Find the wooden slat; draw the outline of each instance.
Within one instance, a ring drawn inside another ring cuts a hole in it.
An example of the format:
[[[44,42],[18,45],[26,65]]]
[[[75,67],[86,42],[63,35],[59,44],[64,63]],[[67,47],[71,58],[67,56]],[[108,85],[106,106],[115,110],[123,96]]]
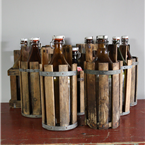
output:
[[[108,115],[109,111],[109,86],[108,75],[99,75],[99,103],[98,101],[99,105],[98,111],[99,115],[98,113],[99,119],[99,129],[105,129],[109,128],[108,120],[109,114]],[[107,71],[109,69],[108,67],[108,63],[99,63],[98,65],[99,70],[103,71]]]
[[[123,106],[122,101],[123,97],[122,99],[123,93],[123,71],[122,69],[120,75],[119,73],[120,79],[119,83],[120,82],[119,86],[120,84],[120,92],[118,93],[120,93],[119,97],[120,101],[120,115],[122,112],[122,106],[123,108],[122,104]],[[120,61],[120,70],[123,65],[123,61]]]
[[[97,51],[98,47],[98,44],[94,44],[94,49],[92,50]]]
[[[46,121],[46,111],[45,100],[45,96],[44,91],[45,93],[44,86],[44,77],[42,76],[40,76],[40,88],[41,92],[40,90],[41,94],[41,102],[42,108],[41,106],[42,110],[42,123],[45,123]],[[40,64],[40,71],[43,71],[44,70],[42,66],[42,64]]]
[[[85,45],[86,53],[86,61],[88,62],[92,62],[93,60],[93,54],[94,44],[87,44]]]
[[[85,51],[85,44],[76,44],[77,47],[79,47],[79,52],[81,53],[81,57],[78,61],[80,65],[82,68],[83,70],[84,68],[84,61],[86,60]]]
[[[41,63],[43,68],[44,66],[45,65],[49,63],[47,62],[49,62],[51,58],[48,57],[50,57],[48,52],[50,52],[48,50],[50,49],[47,47],[42,47],[41,50]]]
[[[22,72],[19,71],[19,75],[20,83],[20,93],[21,107],[21,112],[23,112],[23,94],[22,81]],[[19,68],[21,68],[21,61],[19,61]]]
[[[45,103],[46,107],[46,119],[47,125],[51,126],[55,126],[55,105],[54,100],[55,102],[54,97],[54,82],[53,77],[50,77],[46,76],[45,79],[45,95],[46,99],[45,97],[46,103],[45,101],[46,105]],[[44,71],[53,72],[53,65],[45,65],[44,67]]]
[[[29,47],[23,46],[21,48],[21,55],[22,53],[21,61],[27,61],[29,56],[30,51]]]
[[[137,102],[137,96],[138,84],[138,65],[136,65],[135,74],[136,75],[135,80],[135,102]],[[138,57],[136,57],[136,62],[138,62]]]
[[[19,76],[19,69],[15,69],[11,68],[8,70],[8,76]]]
[[[85,107],[84,104],[84,71],[80,71],[80,78],[83,79],[81,82],[80,80],[80,112],[84,112],[85,109],[83,108]]]
[[[14,55],[14,64],[15,62],[19,57],[20,55],[20,50],[15,50],[13,51]]]
[[[16,86],[17,81],[16,80],[16,76],[10,76],[10,80],[11,92],[11,100],[17,100],[17,84]]]
[[[26,72],[22,72],[21,74],[22,78],[21,80],[22,84],[21,82],[22,86],[22,103],[23,103],[21,107],[22,108],[22,112],[25,114],[29,115],[30,113],[30,108],[29,93],[29,88],[28,77],[28,73]],[[28,63],[26,62],[21,62],[21,68],[24,69],[28,69]]]
[[[95,77],[96,79],[95,75],[89,74],[87,74],[87,97],[88,105],[87,103],[88,107],[88,119],[87,124],[92,128],[97,128],[97,112],[96,107],[97,109],[96,94],[96,81]],[[95,70],[95,63],[87,62],[87,69],[90,70]]]
[[[131,69],[127,69],[127,73],[126,77],[127,75],[126,80],[126,90],[125,93],[126,91],[125,97],[126,95],[125,100],[125,112],[131,111],[130,110],[130,103],[131,89]],[[132,65],[132,60],[128,60],[127,63],[128,67],[130,65]]]
[[[62,76],[64,77],[59,77],[59,94],[60,110],[60,126],[68,126],[69,124],[69,119],[70,121],[69,114],[69,97],[68,82],[68,77],[66,76]],[[68,71],[68,65],[59,65],[59,72],[66,71]]]
[[[39,72],[31,72],[30,75],[30,81],[31,91],[30,89],[31,94],[32,110],[32,114],[35,115],[40,115],[41,113],[41,107],[40,92],[40,87],[39,83],[40,85],[39,78]],[[39,69],[39,63],[37,62],[30,62],[30,69]]]
[[[132,66],[131,75],[131,90],[130,103],[131,106],[134,106],[135,96],[135,65]],[[132,62],[136,62],[136,59],[134,58],[133,57]]]
[[[64,45],[63,48],[63,53],[67,62],[68,62],[71,67],[72,63],[72,45]]]
[[[119,100],[119,74],[116,74],[112,75],[112,128],[117,128],[119,125],[120,115]],[[119,70],[119,62],[115,62],[117,63],[113,63],[112,66],[112,70]]]
[[[76,123],[77,121],[77,75],[73,76],[72,77],[72,85],[71,83],[72,87],[72,123]],[[77,64],[72,64],[72,71],[77,71]]]
[[[85,72],[84,77],[84,97],[85,105],[84,103],[85,107],[85,125],[87,125],[88,114],[87,107],[87,101],[88,103],[87,96],[87,76]],[[86,62],[85,60],[84,63],[84,69],[87,69]]]
[[[127,52],[128,46],[124,45],[120,45],[120,50],[126,62],[127,62]]]
[[[109,44],[108,47],[109,55],[110,59],[114,62],[117,62],[117,45]]]

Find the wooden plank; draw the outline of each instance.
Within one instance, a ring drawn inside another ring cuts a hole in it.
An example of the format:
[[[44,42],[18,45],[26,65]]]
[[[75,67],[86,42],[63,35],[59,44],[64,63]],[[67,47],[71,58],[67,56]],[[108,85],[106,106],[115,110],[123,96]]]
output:
[[[19,69],[15,69],[11,68],[8,70],[8,76],[19,76]]]
[[[122,69],[120,75],[119,73],[120,78],[119,82],[120,82],[119,86],[120,84],[120,92],[118,93],[120,93],[119,97],[120,101],[120,115],[122,112],[122,106],[123,108],[122,104],[123,105],[122,103],[123,99],[122,101],[123,97],[123,71]],[[120,63],[120,70],[123,65],[123,61],[118,62]]]
[[[20,57],[20,52],[22,51],[18,50],[15,50],[13,51],[14,55],[14,64],[19,57]]]
[[[46,76],[45,79],[45,95],[46,99],[45,97],[46,103],[45,101],[46,105],[45,103],[46,107],[46,119],[47,125],[51,126],[55,126],[55,107],[54,92],[54,82],[53,77],[50,77]],[[53,65],[45,65],[44,67],[44,71],[53,72]]]
[[[25,44],[25,46],[21,46],[21,52],[22,58],[21,56],[21,61],[27,61],[29,56],[30,51],[29,46],[28,48]]]
[[[20,93],[21,107],[21,112],[23,112],[23,93],[22,80],[22,72],[19,71],[19,75],[20,83]],[[19,61],[19,68],[21,68],[21,61]]]
[[[10,80],[11,92],[11,100],[17,100],[17,84],[16,86],[17,81],[16,80],[16,76],[10,76]]]
[[[81,57],[78,61],[80,65],[82,68],[83,70],[84,68],[84,61],[86,60],[85,51],[85,44],[76,44],[77,47],[79,47],[79,52],[81,53]]]
[[[98,47],[98,44],[95,43],[94,45],[94,49],[92,50],[97,51]]]
[[[125,45],[120,45],[120,50],[126,62],[127,62],[127,51],[128,47]],[[122,59],[121,58],[121,60],[122,60]]]
[[[39,83],[40,85],[39,76],[39,72],[31,72],[30,75],[30,81],[31,91],[30,89],[31,94],[32,110],[32,114],[35,115],[41,115],[41,107],[40,92],[40,87]],[[30,62],[30,69],[39,69],[39,62]]]
[[[85,108],[84,103],[84,71],[80,71],[80,77],[82,80],[80,82],[80,112],[84,112],[85,110],[84,106]]]
[[[16,100],[10,100],[9,103],[10,108],[21,108],[21,101],[19,100],[20,101]]]
[[[71,83],[72,86],[72,124],[77,122],[77,75],[73,76],[72,77],[72,82],[71,80],[72,84]],[[72,71],[77,71],[77,64],[72,64]]]
[[[44,91],[45,93],[44,86],[44,77],[42,76],[40,76],[40,86],[41,98],[41,102],[42,108],[41,106],[42,110],[42,123],[45,124],[46,122],[46,109],[45,102],[46,104],[45,96]],[[41,63],[40,66],[40,71],[43,71],[43,68]]]
[[[135,102],[137,102],[137,96],[138,84],[138,65],[136,65],[135,74]],[[138,62],[138,57],[136,57],[136,62]]]
[[[69,124],[69,119],[70,121],[69,116],[69,97],[68,82],[68,77],[66,76],[61,76],[63,77],[59,77],[59,93],[60,109],[60,126],[68,126]],[[59,65],[59,72],[66,71],[68,71],[68,65]]]
[[[93,53],[94,45],[92,44],[87,44],[85,45],[86,53],[86,61],[88,62],[92,62],[93,60]]]
[[[49,51],[48,47],[42,47],[41,50],[41,61],[42,67],[43,69],[44,65],[48,64],[48,63],[50,60],[49,56],[50,58],[48,51],[49,53],[48,49]]]
[[[114,62],[117,62],[117,45],[111,44],[109,44],[108,47],[109,55],[110,59]]]
[[[88,113],[87,106],[88,108],[87,104],[88,100],[87,99],[87,75],[85,72],[84,77],[84,97],[85,105],[84,103],[85,107],[85,125],[87,125]],[[85,60],[84,63],[84,69],[87,69],[86,62]]]
[[[98,113],[99,123],[99,129],[108,129],[109,127],[108,121],[109,113],[109,84],[108,75],[99,75],[99,99],[98,104],[99,102],[98,106],[99,105],[98,109],[99,109],[98,111],[99,115]],[[99,70],[103,71],[107,71],[109,69],[108,64],[109,63],[99,63],[98,65]]]
[[[31,114],[30,113],[30,107],[29,92],[29,88],[28,77],[28,73],[27,72],[23,72],[21,73],[22,79],[21,78],[22,86],[22,104],[21,109],[22,107],[22,112],[27,115]],[[24,69],[28,69],[28,63],[26,62],[21,62],[21,68]]]
[[[126,91],[125,98],[125,112],[131,111],[130,110],[130,103],[131,89],[131,68],[129,69],[127,69],[127,73],[126,77],[127,75],[126,80],[126,90],[125,93]],[[132,60],[128,60],[127,63],[128,67],[130,65],[132,65]]]
[[[112,128],[117,128],[119,126],[120,114],[119,99],[119,74],[116,74],[112,75]],[[112,63],[112,70],[119,70],[119,62],[115,62],[117,63]]]
[[[63,48],[63,53],[65,57],[66,60],[71,67],[72,63],[72,45],[64,45]]]
[[[96,94],[96,82],[95,75],[89,74],[87,74],[87,97],[88,105],[87,103],[88,107],[88,119],[87,124],[92,128],[97,128],[97,112],[96,107],[97,109]],[[87,62],[87,70],[95,70],[95,63],[89,62]]]
[[[134,106],[135,96],[135,65],[132,66],[131,75],[131,90],[130,103],[131,106]],[[132,62],[136,62],[136,59],[134,58],[133,57]]]

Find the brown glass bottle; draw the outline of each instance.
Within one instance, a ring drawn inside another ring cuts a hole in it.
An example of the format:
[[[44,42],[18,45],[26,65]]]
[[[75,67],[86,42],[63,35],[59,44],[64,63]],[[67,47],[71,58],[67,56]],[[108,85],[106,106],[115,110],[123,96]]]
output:
[[[28,51],[27,49],[29,48],[27,48],[28,40],[23,38],[20,40],[21,47],[20,54],[20,55],[16,61],[15,60],[14,64],[12,68],[17,69],[19,68],[19,61],[27,61],[27,56],[26,55],[28,54],[24,53],[25,50]]]
[[[129,46],[128,41],[129,43],[129,37],[126,35],[122,36],[121,37],[121,43],[122,45],[126,45]],[[128,46],[127,53],[127,60],[132,58],[131,54],[129,50],[129,48]]]
[[[104,35],[100,35],[96,37],[96,42],[98,45],[97,54],[95,59],[94,60],[96,67],[97,71],[98,69],[98,63],[104,63],[109,62],[107,63],[112,63],[112,61],[109,56],[108,53],[107,48],[108,40],[108,36]]]
[[[54,48],[53,56],[49,64],[53,65],[53,71],[57,71],[58,73],[59,69],[59,65],[68,65],[68,69],[70,72],[71,68],[70,65],[69,65],[64,56],[63,53],[62,47],[64,44],[65,43],[64,36],[54,36],[52,42],[50,43],[52,48]],[[55,105],[55,113],[56,121],[56,125],[60,125],[60,111],[59,107],[60,109],[59,100],[59,77],[54,77],[54,89]],[[68,88],[70,88],[70,77],[68,77],[68,86],[69,84]],[[69,111],[70,113],[70,110]]]
[[[41,63],[41,59],[39,51],[39,49],[40,43],[39,45],[40,41],[40,38],[33,38],[32,42],[31,43],[31,47],[30,45],[31,48],[29,57],[27,61],[28,62],[28,66],[29,66],[29,62],[37,62]]]

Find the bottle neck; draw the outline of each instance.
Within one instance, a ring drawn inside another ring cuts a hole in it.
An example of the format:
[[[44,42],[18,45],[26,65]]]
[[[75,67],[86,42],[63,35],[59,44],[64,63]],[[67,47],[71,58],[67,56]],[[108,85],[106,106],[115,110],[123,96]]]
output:
[[[63,54],[62,47],[62,43],[63,45],[62,40],[55,40],[54,43],[54,53],[55,53],[59,54],[57,53]]]

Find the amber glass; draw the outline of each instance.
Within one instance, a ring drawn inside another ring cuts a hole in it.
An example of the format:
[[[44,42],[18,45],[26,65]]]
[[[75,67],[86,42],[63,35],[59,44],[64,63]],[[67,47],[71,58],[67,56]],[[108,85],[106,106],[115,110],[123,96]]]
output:
[[[33,40],[31,46],[31,51],[29,57],[27,61],[29,63],[30,62],[37,62],[41,63],[41,59],[39,51],[39,42],[40,41],[36,40],[37,41]],[[30,64],[28,64],[28,65],[29,65]]]
[[[68,69],[70,72],[71,68],[70,65],[69,65],[64,56],[63,53],[62,49],[63,39],[55,39],[54,42],[54,51],[53,56],[49,64],[53,65],[53,71],[57,71],[58,73],[59,69],[59,65],[68,65]],[[59,127],[60,123],[60,111],[59,107],[60,109],[59,100],[59,77],[54,77],[54,89],[55,105],[55,109],[56,125],[58,125]],[[70,80],[70,79],[68,76],[68,83]],[[68,89],[69,89],[70,84],[69,83]],[[69,111],[70,113],[70,110]]]
[[[27,41],[22,41],[20,42],[21,46],[20,55],[18,59],[14,62],[14,64],[12,68],[17,69],[19,68],[19,61],[22,61],[22,57],[23,53],[22,55],[22,49],[27,49]]]
[[[130,45],[128,43],[128,39],[124,38],[121,39],[121,44],[124,45]],[[131,59],[132,58],[131,54],[129,50],[129,47],[127,50],[127,59]]]

